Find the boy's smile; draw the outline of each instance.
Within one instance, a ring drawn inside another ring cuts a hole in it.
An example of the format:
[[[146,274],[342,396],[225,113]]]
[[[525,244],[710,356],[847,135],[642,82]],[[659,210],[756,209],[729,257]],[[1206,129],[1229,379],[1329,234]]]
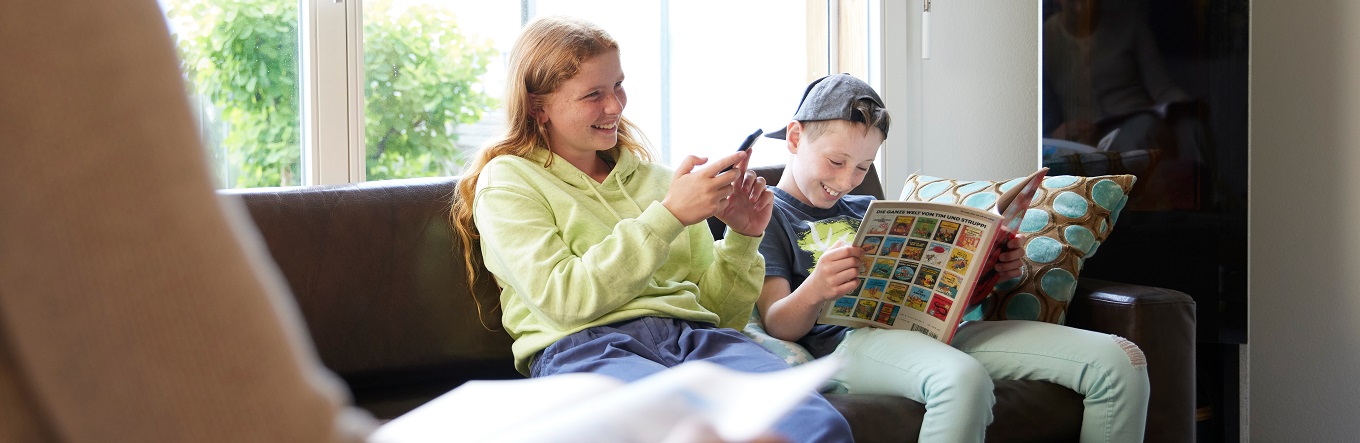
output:
[[[841,120],[830,120],[816,123],[827,127],[820,135],[810,137],[803,124],[796,122],[790,123],[787,136],[788,146],[792,155],[787,170],[792,180],[781,179],[777,186],[804,203],[818,208],[828,208],[862,182],[884,139],[883,132],[876,128],[867,128],[863,125]]]

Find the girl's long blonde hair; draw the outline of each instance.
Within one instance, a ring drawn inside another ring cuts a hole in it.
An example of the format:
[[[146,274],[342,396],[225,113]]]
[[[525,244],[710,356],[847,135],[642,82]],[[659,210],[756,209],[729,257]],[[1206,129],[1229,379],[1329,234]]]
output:
[[[504,100],[506,105],[507,125],[502,135],[482,148],[474,155],[458,182],[450,213],[451,222],[465,258],[467,281],[483,323],[487,325],[483,306],[498,306],[499,299],[482,300],[474,287],[481,267],[480,236],[473,220],[473,202],[479,175],[488,162],[501,155],[513,155],[527,158],[536,150],[549,148],[546,126],[534,117],[534,110],[541,107],[546,95],[555,91],[566,81],[577,75],[581,64],[602,53],[619,50],[618,44],[607,32],[590,22],[572,17],[554,16],[535,19],[523,29],[510,54],[508,78]],[[630,151],[647,161],[653,159],[640,140],[641,133],[636,126],[626,118],[621,118],[618,133],[618,146]],[[551,154],[544,164],[544,168],[552,164]]]

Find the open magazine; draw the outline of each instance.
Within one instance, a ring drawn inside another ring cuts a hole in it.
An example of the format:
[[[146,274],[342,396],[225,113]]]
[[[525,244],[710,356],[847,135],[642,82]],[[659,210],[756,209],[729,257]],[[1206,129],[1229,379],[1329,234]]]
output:
[[[827,305],[818,319],[819,323],[859,327],[879,327],[918,331],[948,344],[969,306],[980,302],[998,282],[999,276],[994,269],[1002,247],[1014,234],[1047,170],[1041,168],[1000,196],[992,212],[960,204],[891,200],[879,200],[870,203],[853,243],[865,251],[857,289]]]
[[[591,373],[576,373],[517,380],[471,381],[381,426],[367,441],[375,443],[447,442],[548,443],[611,443],[660,441],[682,421],[699,419],[708,422],[724,441],[749,441],[771,429],[776,422],[813,393],[841,367],[841,361],[833,356],[772,373],[745,373],[702,361],[688,362],[628,384],[610,377]]]

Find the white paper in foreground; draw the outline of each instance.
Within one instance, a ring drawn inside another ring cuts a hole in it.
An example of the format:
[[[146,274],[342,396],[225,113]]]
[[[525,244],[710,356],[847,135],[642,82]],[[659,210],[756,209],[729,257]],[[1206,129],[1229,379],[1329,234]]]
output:
[[[377,443],[450,442],[563,442],[659,442],[678,423],[693,416],[709,422],[724,441],[747,441],[763,433],[832,376],[842,364],[831,356],[786,370],[768,373],[749,373],[736,371],[703,361],[688,362],[629,384],[598,374],[566,374],[523,380],[469,382],[380,427],[368,440]]]

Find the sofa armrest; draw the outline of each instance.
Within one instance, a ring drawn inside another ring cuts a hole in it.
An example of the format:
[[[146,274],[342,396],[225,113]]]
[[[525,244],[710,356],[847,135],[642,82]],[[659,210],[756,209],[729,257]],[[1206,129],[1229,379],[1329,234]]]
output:
[[[1068,310],[1067,325],[1083,329],[1117,335],[1131,340],[1141,348],[1147,360],[1151,391],[1149,402],[1146,441],[1169,442],[1194,441],[1195,379],[1195,302],[1189,295],[1175,290],[1087,278],[1082,278]]]

